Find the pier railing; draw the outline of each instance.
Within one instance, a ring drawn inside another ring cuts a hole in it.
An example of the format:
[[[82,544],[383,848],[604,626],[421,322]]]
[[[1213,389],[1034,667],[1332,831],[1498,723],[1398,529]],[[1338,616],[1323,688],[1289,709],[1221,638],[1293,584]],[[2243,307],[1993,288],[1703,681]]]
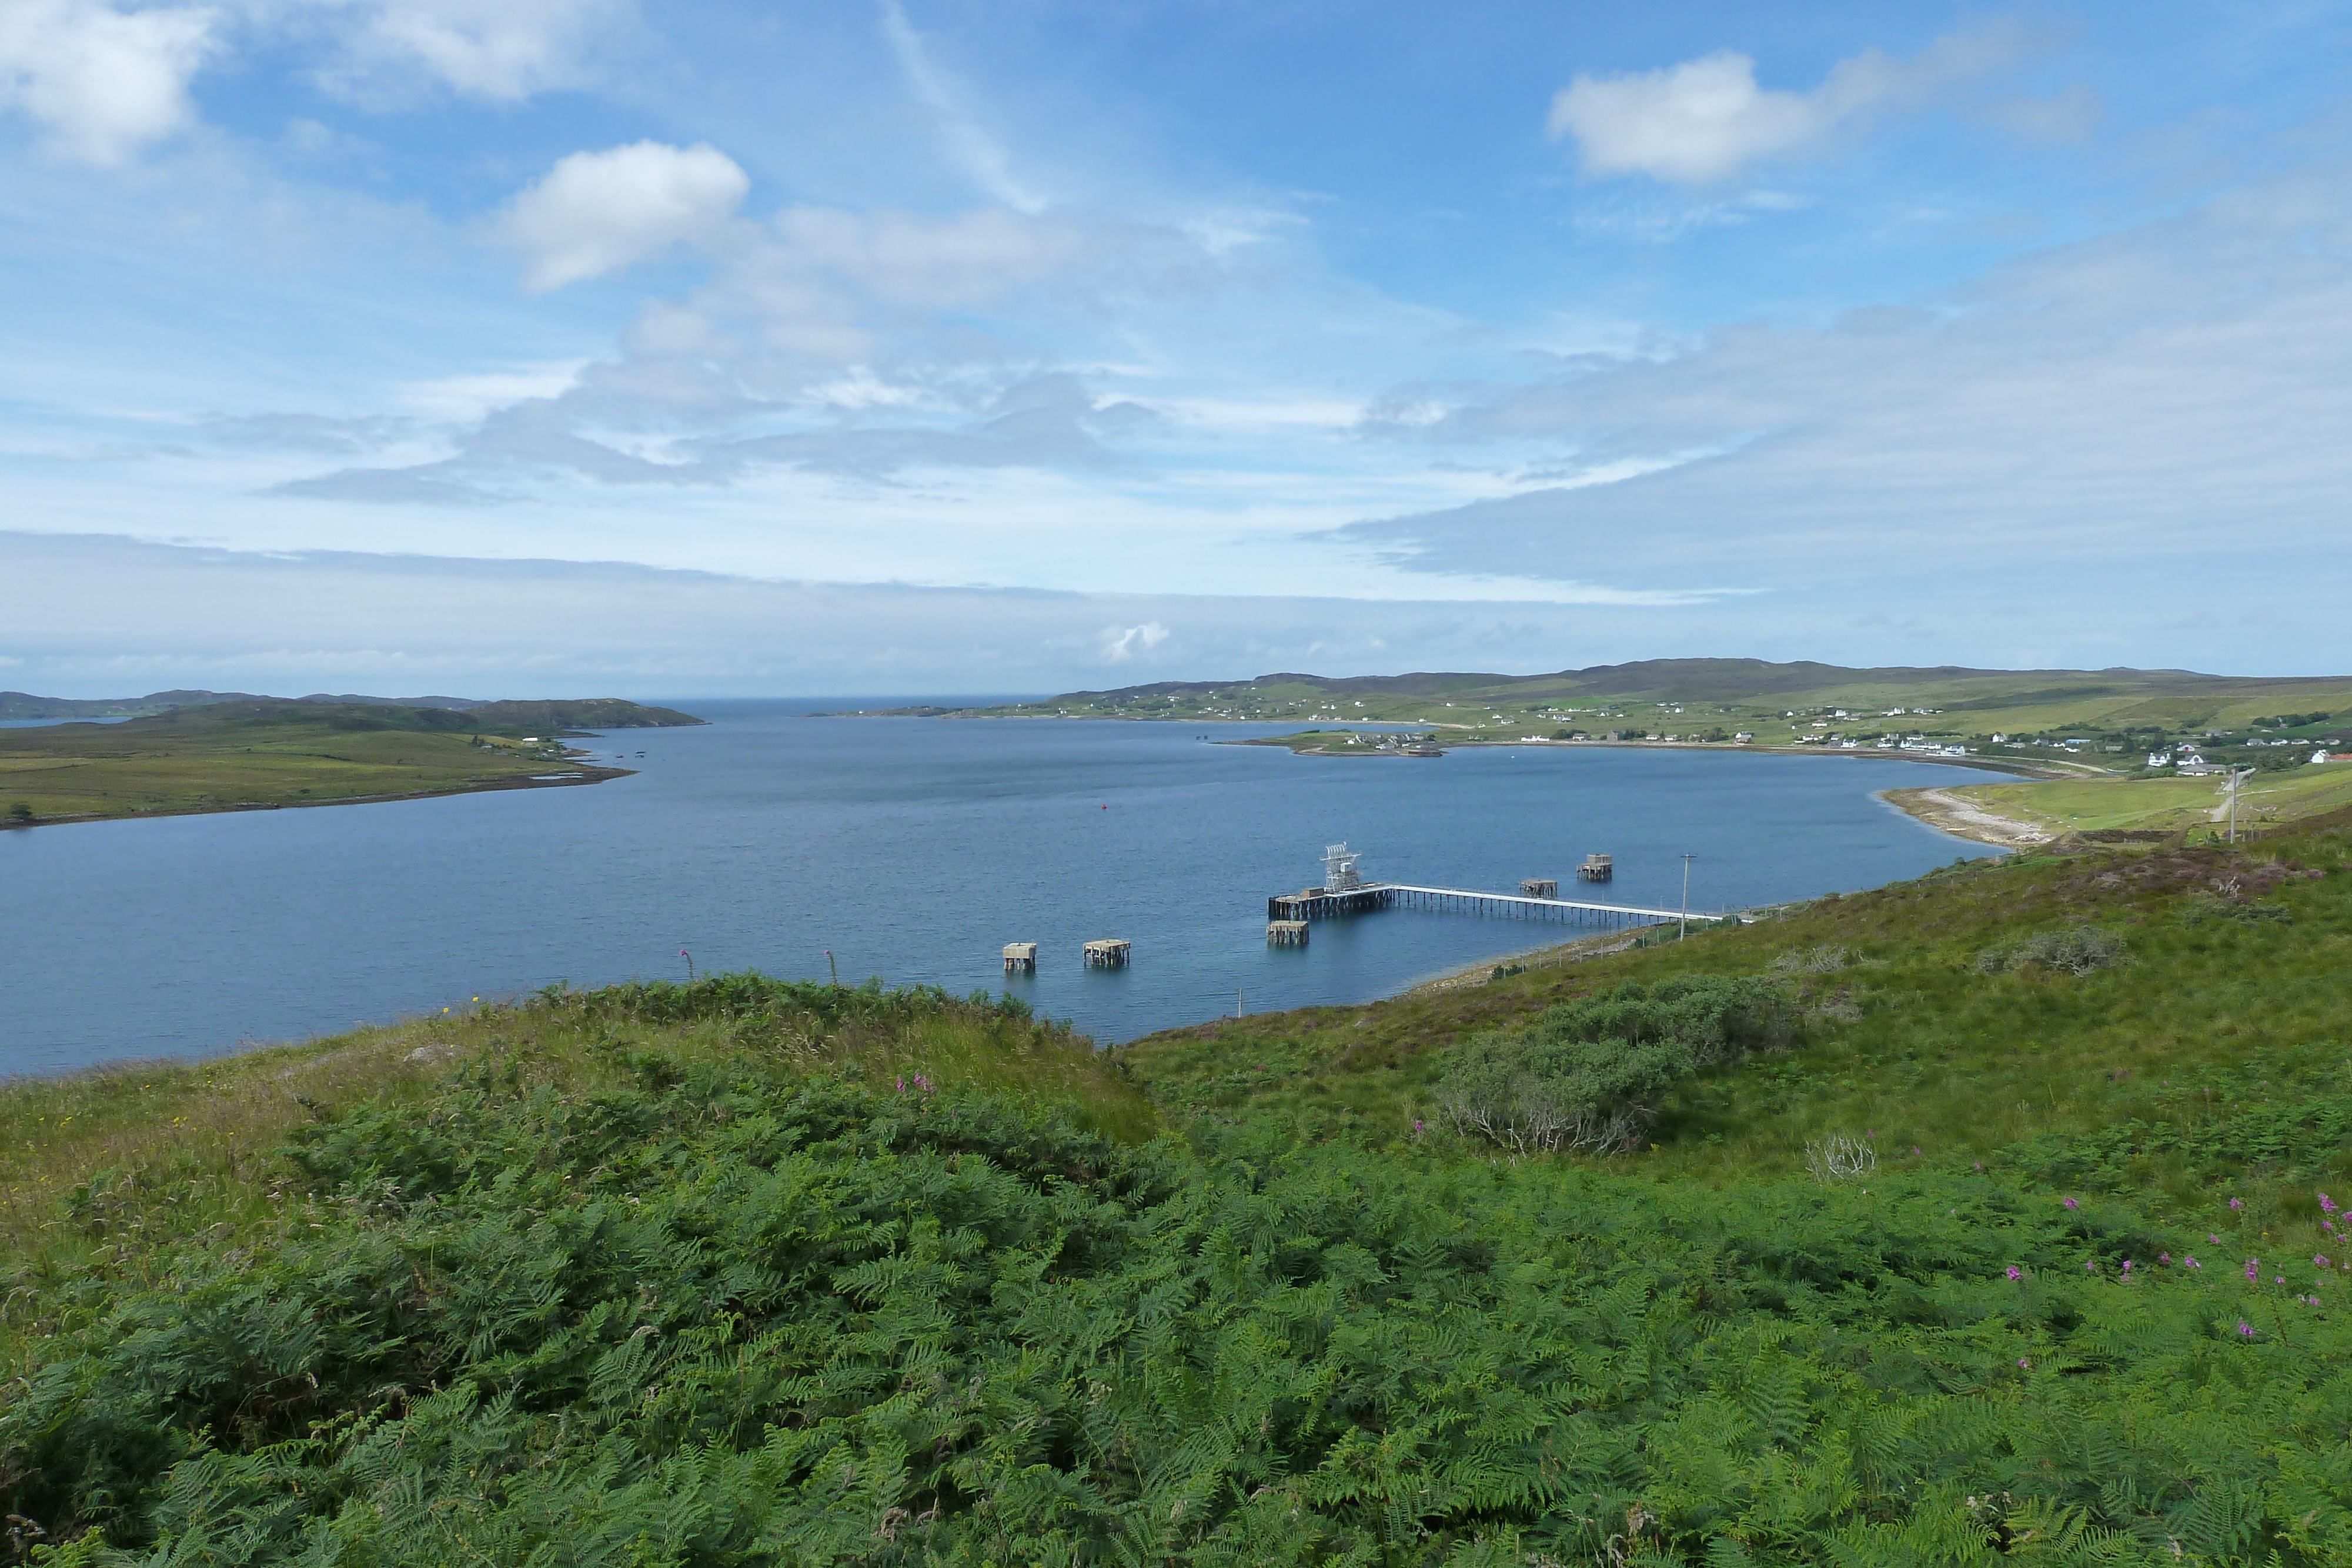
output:
[[[1616,925],[1676,921],[1685,917],[1684,911],[1589,901],[1400,883],[1370,883],[1349,890],[1275,895],[1268,900],[1269,921],[1300,921],[1401,907],[1411,907],[1492,915],[1557,919],[1572,923]]]

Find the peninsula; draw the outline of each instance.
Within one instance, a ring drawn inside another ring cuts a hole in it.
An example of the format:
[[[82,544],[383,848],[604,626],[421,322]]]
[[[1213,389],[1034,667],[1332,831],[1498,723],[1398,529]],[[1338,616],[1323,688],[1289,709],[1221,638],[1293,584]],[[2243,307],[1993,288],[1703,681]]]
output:
[[[58,704],[62,706],[128,706],[175,698],[121,722],[71,722],[0,731],[0,826],[375,801],[484,790],[593,783],[625,775],[630,769],[590,766],[562,742],[587,731],[702,724],[689,714],[614,699],[478,702],[443,698],[410,703],[349,697],[288,699],[203,693],[172,693],[115,704]],[[2,693],[15,709],[58,701]]]

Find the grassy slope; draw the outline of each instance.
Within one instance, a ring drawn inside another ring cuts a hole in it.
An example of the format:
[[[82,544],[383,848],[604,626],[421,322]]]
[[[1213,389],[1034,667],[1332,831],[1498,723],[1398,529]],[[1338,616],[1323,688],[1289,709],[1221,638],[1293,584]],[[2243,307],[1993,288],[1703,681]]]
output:
[[[363,799],[425,795],[507,786],[553,774],[595,779],[614,774],[565,760],[554,719],[646,723],[697,722],[665,711],[605,701],[581,705],[504,704],[476,712],[270,701],[206,704],[110,725],[72,724],[0,732],[0,811],[23,804],[37,819],[89,819],[215,810],[251,805],[306,805]]]
[[[2035,823],[2061,832],[2124,830],[2204,831],[2220,800],[2217,777],[2069,781],[1969,786],[1949,791],[1999,815]],[[2256,827],[2324,814],[2352,805],[2352,765],[2327,764],[2257,776],[2242,788],[2240,810],[2241,827]]]
[[[2084,1134],[2134,1119],[2187,1125],[2252,1092],[2233,1075],[2271,1073],[2277,1085],[2325,1081],[2342,1067],[2347,1038],[2336,976],[2352,956],[2352,888],[2346,829],[2323,825],[2250,849],[2176,849],[1970,863],[1863,894],[1830,898],[1771,921],[1598,959],[1353,1009],[1316,1009],[1220,1021],[1133,1041],[1118,1054],[1171,1110],[1230,1117],[1273,1111],[1319,1133],[1345,1130],[1381,1145],[1409,1142],[1414,1121],[1435,1122],[1432,1093],[1444,1047],[1465,1033],[1622,980],[1690,972],[1770,973],[1840,948],[1850,961],[1832,972],[1797,977],[1820,1015],[1801,1050],[1714,1074],[1670,1103],[1654,1151],[1626,1157],[1628,1168],[1719,1181],[1796,1170],[1808,1138],[1869,1132],[1890,1153],[1927,1161],[1972,1160],[2025,1139]],[[2123,933],[2131,956],[2122,967],[2084,977],[1977,973],[1978,956],[2021,932],[2086,924]]]
[[[777,1009],[731,1002],[743,982],[722,976],[689,988],[658,985],[596,993],[594,1004],[561,992],[520,1005],[478,1001],[472,1009],[195,1063],[138,1062],[59,1079],[0,1080],[0,1256],[44,1273],[108,1262],[109,1249],[54,1220],[69,1193],[99,1178],[119,1230],[151,1227],[241,1245],[309,1222],[285,1209],[287,1169],[274,1153],[299,1125],[361,1103],[411,1104],[425,1099],[466,1063],[495,1062],[519,1083],[582,1095],[636,1081],[631,1055],[652,1051],[680,1063],[719,1061],[749,1047],[784,1065],[887,1079],[919,1072],[943,1086],[1042,1093],[1079,1104],[1093,1125],[1131,1141],[1157,1129],[1159,1113],[1122,1073],[1067,1033],[972,1004],[947,1001],[922,1018],[898,1018],[872,988],[781,986]],[[0,1311],[0,1345],[27,1321],[21,1310]]]
[[[2352,1168],[2339,981],[2352,932],[2352,826],[2338,821],[2241,852],[2162,850],[1967,865],[1752,926],[1388,1003],[1230,1020],[1137,1042],[1107,1059],[996,1008],[730,978],[500,1006],[211,1064],[0,1086],[0,1367],[26,1413],[0,1412],[0,1488],[56,1523],[149,1484],[127,1469],[72,1503],[63,1468],[101,1455],[196,1454],[115,1527],[174,1540],[180,1563],[572,1560],[674,1563],[1028,1561],[1994,1563],[2038,1542],[2048,1562],[2335,1563],[2352,1553],[2352,1338],[2304,1296],[2329,1238],[2312,1193]],[[1670,1104],[1654,1147],[1609,1161],[1500,1162],[1412,1125],[1444,1045],[1570,994],[1681,971],[1782,973],[1813,1015],[1803,1044],[1705,1078]],[[916,1075],[1066,1104],[1125,1139],[1182,1124],[1191,1149],[1154,1145],[1128,1167],[960,1100],[929,1146]],[[2092,923],[2126,935],[2128,961],[2085,977],[1979,971],[1978,956],[2024,933]],[[774,1085],[828,1071],[875,1089],[824,1142],[778,1145],[782,1118],[817,1114]],[[1784,1179],[1809,1135],[1870,1133],[1883,1167],[1858,1189]],[[2294,1279],[2242,1285],[2235,1260],[2254,1252]],[[269,1151],[310,1128],[307,1164]],[[2152,1264],[2192,1247],[2211,1270]]]

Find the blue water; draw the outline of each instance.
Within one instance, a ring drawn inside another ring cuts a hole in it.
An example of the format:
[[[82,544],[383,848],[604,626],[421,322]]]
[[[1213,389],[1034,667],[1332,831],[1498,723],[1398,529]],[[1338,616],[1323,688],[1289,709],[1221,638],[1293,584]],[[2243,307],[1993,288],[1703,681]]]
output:
[[[643,771],[605,784],[357,806],[72,825],[0,832],[0,933],[5,933],[0,1071],[51,1071],[134,1056],[198,1056],[568,983],[684,976],[683,947],[698,967],[823,978],[832,948],[842,977],[1000,988],[1004,942],[1039,941],[1040,970],[1009,984],[1044,1011],[1114,1041],[1232,1011],[1369,1000],[1451,967],[1580,934],[1549,924],[1402,911],[1318,923],[1305,949],[1267,948],[1265,898],[1318,882],[1323,845],[1344,839],[1363,853],[1367,877],[1511,891],[1523,875],[1571,879],[1587,851],[1616,856],[1615,901],[1675,905],[1684,852],[1693,852],[1692,908],[1732,908],[1880,884],[1984,849],[1930,831],[1871,797],[1889,787],[1956,781],[1948,768],[1886,759],[1598,748],[1479,749],[1433,759],[1297,758],[1282,749],[1213,743],[1281,727],[1065,720],[974,721],[802,716],[789,704],[685,703],[709,727],[623,732],[575,744]],[[1126,971],[1086,970],[1078,945],[1094,936],[1130,939],[1135,960]]]

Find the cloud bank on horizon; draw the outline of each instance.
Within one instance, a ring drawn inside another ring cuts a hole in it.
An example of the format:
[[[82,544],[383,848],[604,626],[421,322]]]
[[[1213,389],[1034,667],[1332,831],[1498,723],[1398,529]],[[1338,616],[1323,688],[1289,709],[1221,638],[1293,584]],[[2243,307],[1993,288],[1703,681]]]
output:
[[[1525,670],[1670,653],[2317,673],[2343,666],[2325,596],[2345,576],[2352,298],[2352,131],[2336,100],[2348,5],[2262,17],[2094,5],[2003,18],[1969,8],[1559,7],[995,8],[924,0],[639,7],[623,0],[18,0],[0,10],[0,263],[9,293],[0,413],[0,684],[67,693],[186,684],[590,681],[631,692],[1020,690],[1313,666],[1351,673],[1466,664]]]

